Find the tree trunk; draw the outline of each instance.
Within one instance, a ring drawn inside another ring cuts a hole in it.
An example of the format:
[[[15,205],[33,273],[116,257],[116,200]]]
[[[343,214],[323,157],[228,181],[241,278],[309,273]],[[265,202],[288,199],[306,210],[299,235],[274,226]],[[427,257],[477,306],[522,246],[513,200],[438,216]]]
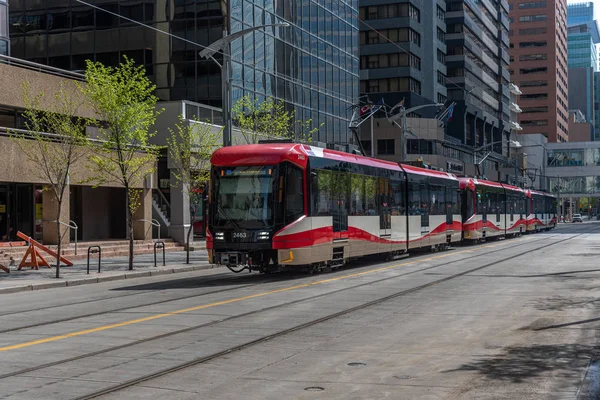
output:
[[[60,216],[61,202],[58,203],[59,211],[57,214],[57,224],[56,222],[57,234],[58,242],[57,247],[56,268],[56,279],[60,278],[60,268],[62,244],[60,228]]]
[[[190,236],[194,236],[192,234],[194,228],[195,216],[195,212],[192,212],[190,218],[190,229],[188,230],[186,243],[187,241],[186,256],[186,264],[190,264]]]
[[[127,192],[127,214],[129,241],[129,254],[128,269],[133,271],[134,248],[134,244],[133,221],[133,214],[131,210],[131,198],[128,189]]]

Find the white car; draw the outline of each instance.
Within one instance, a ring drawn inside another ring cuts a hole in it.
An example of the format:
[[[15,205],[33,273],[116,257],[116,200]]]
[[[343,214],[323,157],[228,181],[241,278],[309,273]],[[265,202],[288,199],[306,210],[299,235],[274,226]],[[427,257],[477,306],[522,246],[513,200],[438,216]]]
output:
[[[578,222],[582,223],[583,222],[582,215],[580,214],[574,214],[572,220],[573,223]]]

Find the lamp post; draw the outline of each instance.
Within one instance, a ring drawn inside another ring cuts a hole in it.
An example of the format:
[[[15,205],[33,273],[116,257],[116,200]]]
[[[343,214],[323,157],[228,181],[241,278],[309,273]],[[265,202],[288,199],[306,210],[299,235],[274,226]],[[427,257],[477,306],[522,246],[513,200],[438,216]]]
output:
[[[225,31],[223,37],[209,45],[198,54],[205,59],[211,58],[221,68],[222,76],[222,109],[224,129],[223,132],[223,146],[232,146],[232,131],[230,109],[231,107],[229,103],[231,91],[231,82],[229,78],[231,67],[231,42],[253,31],[269,27],[289,27],[290,23],[285,22],[280,23],[261,25],[245,29],[229,34]],[[219,63],[213,56],[216,52],[220,51],[223,53],[223,64]]]
[[[426,104],[406,109],[403,106],[400,112],[392,117],[388,118],[388,121],[397,125],[398,125],[397,120],[402,118],[401,126],[402,154],[402,161],[406,163],[407,155],[407,135],[408,131],[406,128],[406,114],[428,107],[442,107],[445,105],[442,103],[433,103],[431,104]],[[372,141],[372,147],[375,145]],[[373,142],[373,133],[372,135],[372,140]]]

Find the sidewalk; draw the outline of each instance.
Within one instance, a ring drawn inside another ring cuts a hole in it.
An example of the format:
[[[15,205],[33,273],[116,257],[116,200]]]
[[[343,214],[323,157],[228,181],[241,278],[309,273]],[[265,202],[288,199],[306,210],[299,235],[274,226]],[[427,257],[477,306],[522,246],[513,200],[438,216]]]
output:
[[[194,271],[214,268],[215,266],[208,263],[206,250],[190,252],[190,264],[185,264],[186,256],[186,251],[174,252],[167,252],[165,256],[166,266],[162,267],[162,253],[157,254],[157,263],[158,267],[154,267],[154,254],[135,255],[134,260],[134,271],[128,271],[128,257],[102,258],[101,273],[97,273],[98,261],[97,257],[90,258],[90,274],[87,276],[87,260],[74,261],[73,267],[61,266],[61,278],[55,279],[56,269],[43,267],[38,270],[32,270],[24,267],[21,271],[17,270],[18,265],[10,266],[10,273],[0,272],[0,294],[60,287],[72,286],[133,278]],[[47,257],[48,263],[56,263],[51,257]]]

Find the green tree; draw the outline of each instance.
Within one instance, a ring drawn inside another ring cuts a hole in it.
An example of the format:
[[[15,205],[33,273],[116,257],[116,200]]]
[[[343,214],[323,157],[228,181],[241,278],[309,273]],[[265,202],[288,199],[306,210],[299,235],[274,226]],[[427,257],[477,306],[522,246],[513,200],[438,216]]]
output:
[[[174,129],[169,129],[170,135],[167,139],[170,163],[176,168],[170,170],[177,184],[181,186],[182,193],[188,196],[190,208],[190,228],[187,233],[186,244],[186,263],[189,263],[190,241],[197,208],[202,202],[202,191],[208,187],[210,176],[210,158],[214,150],[218,148],[222,134],[222,130],[216,130],[213,125],[196,121],[186,121],[181,115]]]
[[[108,67],[98,62],[87,61],[86,78],[86,85],[82,85],[82,89],[91,107],[98,116],[99,142],[89,159],[92,167],[97,174],[93,180],[96,184],[117,183],[124,187],[126,194],[127,225],[129,240],[129,270],[133,270],[133,248],[134,244],[133,227],[133,217],[140,204],[141,185],[144,176],[154,171],[158,153],[158,149],[149,142],[155,133],[149,132],[161,110],[156,109],[158,98],[154,95],[155,87],[147,77],[143,66],[136,66],[132,59],[125,57],[118,67]]]
[[[52,192],[54,196],[56,209],[57,252],[56,265],[56,278],[60,278],[60,260],[62,252],[62,239],[61,228],[62,208],[65,194],[69,186],[70,172],[73,166],[86,155],[89,142],[86,133],[86,127],[89,123],[88,119],[77,116],[77,112],[81,104],[72,98],[63,82],[51,102],[52,106],[44,109],[41,104],[45,94],[41,92],[33,97],[30,93],[31,89],[29,83],[24,83],[24,92],[23,96],[26,109],[23,114],[28,132],[18,131],[11,131],[11,136],[28,160],[34,164],[41,180],[45,182],[44,189]]]
[[[311,129],[311,120],[301,121],[295,119],[295,111],[287,111],[284,102],[273,100],[271,97],[261,102],[258,98],[252,99],[247,95],[238,100],[231,109],[231,115],[235,125],[240,131],[247,143],[256,143],[261,139],[293,138],[300,141],[310,142],[319,128],[317,127]]]

